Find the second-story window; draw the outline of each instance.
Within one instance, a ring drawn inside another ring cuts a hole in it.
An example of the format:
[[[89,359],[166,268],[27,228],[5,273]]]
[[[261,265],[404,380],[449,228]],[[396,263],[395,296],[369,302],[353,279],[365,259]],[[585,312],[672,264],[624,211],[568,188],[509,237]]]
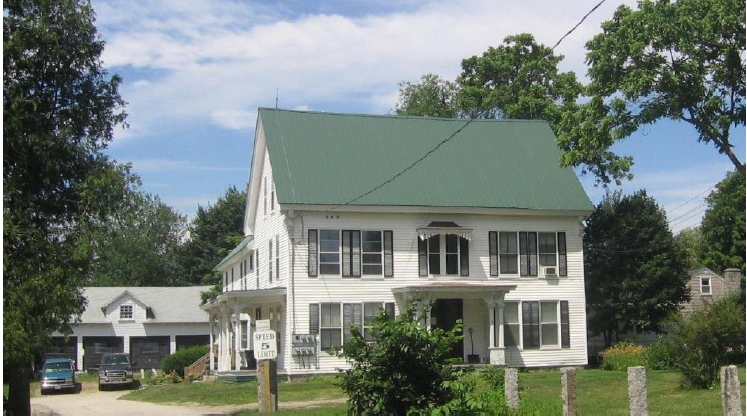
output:
[[[418,239],[419,261],[419,272],[420,276],[449,275],[454,275],[469,276],[469,240],[454,234],[437,234],[425,240]]]
[[[340,235],[338,230],[319,230],[319,273],[323,275],[340,275]]]
[[[277,234],[275,237],[275,246],[276,250],[275,257],[275,262],[276,280],[280,280],[280,250],[279,237]]]
[[[388,230],[383,231],[355,230],[320,230],[310,229],[308,244],[308,266],[309,276],[314,277],[318,274],[325,275],[340,275],[344,277],[379,276],[393,277],[393,232]]]
[[[268,265],[268,270],[269,282],[272,283],[273,279],[273,243],[272,239],[270,240],[269,240]]]

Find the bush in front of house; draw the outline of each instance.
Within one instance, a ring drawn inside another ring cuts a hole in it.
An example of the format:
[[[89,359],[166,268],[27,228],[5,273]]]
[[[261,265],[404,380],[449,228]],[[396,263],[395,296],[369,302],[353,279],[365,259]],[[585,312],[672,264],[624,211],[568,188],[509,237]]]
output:
[[[645,351],[645,365],[647,369],[656,370],[669,370],[674,368],[674,359],[670,351],[672,346],[660,334],[656,341],[647,347]]]
[[[675,366],[683,375],[683,387],[704,389],[713,386],[719,379],[720,367],[729,364],[734,350],[744,350],[745,328],[745,319],[744,308],[739,304],[738,295],[731,295],[714,302],[705,304],[688,315],[675,317],[669,325],[671,337],[671,354],[675,359]]]
[[[210,351],[208,346],[195,346],[179,350],[165,358],[162,362],[161,369],[164,374],[176,373],[180,377],[184,378],[184,368],[192,364]]]
[[[600,354],[602,358],[602,367],[604,370],[623,371],[627,371],[627,367],[646,366],[646,348],[629,341],[621,341]]]

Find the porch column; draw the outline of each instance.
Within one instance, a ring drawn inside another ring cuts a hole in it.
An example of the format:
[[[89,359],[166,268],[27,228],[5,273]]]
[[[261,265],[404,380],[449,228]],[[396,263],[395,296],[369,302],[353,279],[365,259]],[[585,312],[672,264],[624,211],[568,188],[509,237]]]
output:
[[[488,347],[491,348],[496,346],[495,335],[495,308],[494,303],[486,300],[488,312],[489,332],[489,343]]]
[[[498,308],[498,317],[499,341],[497,347],[501,348],[501,349],[505,348],[504,325],[504,315],[503,317],[505,303],[503,297],[495,303]]]
[[[177,348],[176,341],[176,336],[172,334],[171,336],[170,334],[170,354],[172,354],[176,352],[176,346]]]
[[[238,307],[235,307],[233,312],[232,321],[234,325],[234,343],[233,347],[235,352],[234,357],[234,366],[237,371],[240,370],[241,366],[240,348],[241,344],[241,330],[240,311]]]
[[[209,369],[211,373],[215,370],[214,365],[215,356],[214,347],[215,343],[214,330],[214,315],[211,313],[209,316]]]
[[[83,337],[79,334],[76,338],[76,342],[77,346],[76,350],[77,354],[76,361],[76,367],[78,371],[86,371],[83,360],[84,360],[84,355],[85,351],[84,350]]]
[[[489,333],[489,346],[490,364],[497,365],[505,365],[505,357],[503,316],[504,300],[505,293],[495,293],[489,298],[484,298],[488,308],[490,326]],[[496,340],[496,330],[497,328],[498,340]]]

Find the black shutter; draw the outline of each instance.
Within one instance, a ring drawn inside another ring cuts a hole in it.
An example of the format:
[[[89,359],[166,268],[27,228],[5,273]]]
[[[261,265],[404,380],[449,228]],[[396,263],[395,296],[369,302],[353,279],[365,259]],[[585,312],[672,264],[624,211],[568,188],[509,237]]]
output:
[[[529,264],[529,276],[538,276],[538,267],[537,244],[537,232],[528,232],[528,242]]]
[[[393,277],[393,231],[383,231],[384,245],[384,277]]]
[[[309,334],[319,334],[319,308],[320,308],[319,304],[314,303],[309,305]]]
[[[568,301],[560,301],[560,307],[561,329],[561,348],[570,348],[569,318],[569,308]]]
[[[428,240],[422,239],[418,236],[418,247],[419,269],[419,276],[428,276],[428,259],[427,248]]]
[[[528,247],[528,243],[527,232],[519,232],[519,237],[520,271],[520,275],[525,276],[529,275],[529,264]]]
[[[395,304],[392,302],[388,302],[386,303],[385,304],[385,309],[386,315],[389,320],[394,320],[395,316]]]
[[[490,276],[497,276],[498,272],[497,235],[498,233],[494,231],[489,231],[489,248],[490,270]]]
[[[559,232],[557,235],[559,266],[559,276],[567,276],[567,266],[566,243],[566,232]]]
[[[522,302],[522,316],[523,338],[523,349],[536,349],[540,347],[539,332],[539,302],[535,301],[531,302]]]
[[[461,237],[459,238],[460,250],[460,276],[469,276],[469,240]]]
[[[353,277],[361,277],[361,230],[356,230],[351,232],[351,273]]]
[[[351,231],[344,230],[341,232],[342,236],[342,276],[347,277],[351,276],[351,265],[352,261],[351,254]]]
[[[315,229],[308,229],[308,275],[311,277],[317,277],[317,258],[318,254],[317,245],[317,237],[318,231]]]
[[[352,338],[351,326],[357,327],[359,331],[362,329],[362,307],[360,303],[343,303],[343,344],[347,343]]]

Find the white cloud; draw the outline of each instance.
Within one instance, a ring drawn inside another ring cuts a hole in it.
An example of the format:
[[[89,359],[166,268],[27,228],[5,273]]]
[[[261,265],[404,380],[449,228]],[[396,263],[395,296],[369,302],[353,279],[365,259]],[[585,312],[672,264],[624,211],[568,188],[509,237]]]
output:
[[[130,161],[132,165],[133,171],[139,174],[146,173],[178,172],[183,171],[199,171],[222,172],[248,172],[249,168],[245,167],[210,166],[186,161],[156,158],[149,159],[138,159]]]
[[[226,109],[228,110],[219,110],[213,111],[210,115],[211,121],[216,124],[227,129],[238,130],[250,128],[254,127],[256,122],[257,112],[255,111],[247,111]]]

